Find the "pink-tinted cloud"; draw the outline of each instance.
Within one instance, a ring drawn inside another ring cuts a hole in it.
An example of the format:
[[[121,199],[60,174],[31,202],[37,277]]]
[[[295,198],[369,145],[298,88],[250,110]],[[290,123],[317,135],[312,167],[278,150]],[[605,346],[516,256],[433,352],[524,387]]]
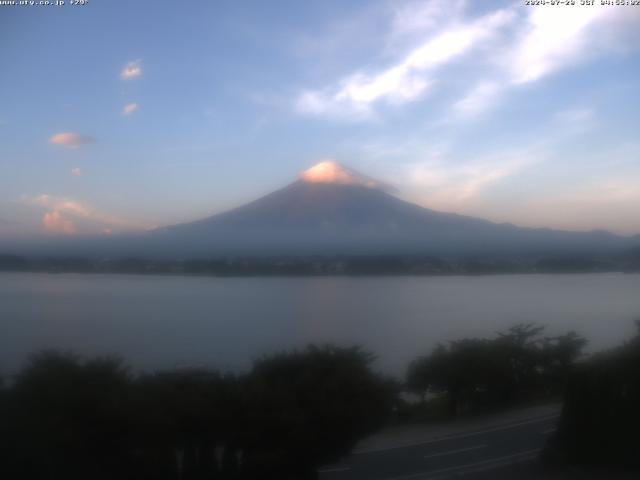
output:
[[[74,176],[78,177],[82,175],[82,172],[80,168],[78,167],[76,167],[71,169],[71,174]]]
[[[71,235],[76,233],[77,229],[72,221],[64,217],[60,211],[52,211],[44,214],[42,221],[43,227],[49,232],[59,234]]]
[[[124,106],[122,112],[123,115],[128,116],[134,113],[138,110],[139,106],[137,103],[129,103]]]
[[[23,196],[21,201],[26,204],[46,209],[42,223],[46,230],[50,232],[70,234],[78,233],[87,234],[93,234],[98,233],[109,234],[117,232],[142,230],[154,227],[144,223],[118,217],[96,209],[85,203],[76,200],[45,194],[31,197]]]
[[[132,61],[128,63],[122,70],[120,74],[121,79],[126,80],[130,80],[138,77],[142,75],[142,71],[141,60],[135,60],[137,61]]]
[[[89,136],[88,136],[73,132],[63,132],[52,135],[49,139],[49,142],[55,145],[62,146],[66,148],[74,149],[78,148],[83,145],[94,143],[95,139]]]

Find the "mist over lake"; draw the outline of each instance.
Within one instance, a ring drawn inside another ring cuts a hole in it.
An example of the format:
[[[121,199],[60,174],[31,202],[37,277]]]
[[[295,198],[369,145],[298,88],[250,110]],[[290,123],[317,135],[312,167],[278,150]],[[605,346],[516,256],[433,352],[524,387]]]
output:
[[[5,273],[0,275],[0,371],[8,374],[21,366],[29,354],[45,348],[66,349],[89,355],[118,354],[135,368],[144,370],[182,366],[203,365],[243,372],[251,366],[252,360],[263,354],[313,343],[331,342],[341,345],[359,344],[377,354],[377,369],[400,376],[414,356],[428,352],[435,343],[469,336],[489,336],[518,322],[537,322],[548,326],[548,335],[574,330],[588,338],[590,351],[617,345],[635,332],[634,320],[640,317],[640,274],[528,275],[420,277],[217,278],[209,277]]]

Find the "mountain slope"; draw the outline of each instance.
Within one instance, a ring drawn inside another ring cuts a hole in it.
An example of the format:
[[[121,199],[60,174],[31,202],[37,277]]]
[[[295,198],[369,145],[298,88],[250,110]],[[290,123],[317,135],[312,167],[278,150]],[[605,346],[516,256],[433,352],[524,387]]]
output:
[[[576,232],[523,228],[508,224],[498,224],[476,218],[434,211],[399,199],[387,192],[388,188],[378,182],[332,162],[324,162],[302,173],[299,180],[284,188],[238,208],[199,221],[166,227],[154,231],[145,237],[149,248],[186,255],[243,254],[287,254],[419,253],[439,255],[484,254],[607,253],[630,247],[638,241],[601,231]]]

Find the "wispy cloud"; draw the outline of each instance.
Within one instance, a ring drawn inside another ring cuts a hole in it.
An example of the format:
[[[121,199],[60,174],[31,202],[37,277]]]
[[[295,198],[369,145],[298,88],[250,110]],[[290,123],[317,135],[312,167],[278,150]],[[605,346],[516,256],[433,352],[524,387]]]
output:
[[[442,30],[414,48],[397,63],[375,73],[360,71],[353,73],[334,85],[317,90],[309,90],[301,93],[296,102],[298,112],[310,114],[350,115],[365,116],[371,112],[372,105],[380,101],[385,101],[392,104],[400,104],[416,100],[422,97],[434,80],[430,75],[440,67],[462,56],[493,36],[499,29],[513,20],[514,14],[509,10],[497,10],[474,21]]]
[[[49,143],[71,149],[76,149],[84,145],[90,144],[95,142],[94,138],[89,136],[73,132],[63,132],[52,135],[49,139]]]
[[[486,110],[494,104],[497,100],[498,95],[501,89],[501,85],[497,82],[493,81],[481,81],[461,99],[452,105],[457,116],[468,117],[476,116]]]
[[[538,161],[529,155],[516,153],[499,155],[494,157],[455,162],[450,158],[432,158],[407,165],[406,170],[405,181],[410,185],[421,202],[438,208],[458,210],[463,204],[470,202],[496,184],[514,175],[518,174],[527,167]]]
[[[122,112],[123,116],[128,116],[134,113],[138,110],[139,106],[138,103],[128,103],[123,107]]]
[[[296,97],[295,106],[298,113],[359,120],[375,118],[378,104],[403,104],[420,100],[437,89],[449,97],[459,97],[450,104],[454,119],[478,116],[498,103],[501,95],[520,86],[537,82],[553,74],[621,48],[620,43],[634,45],[638,42],[621,41],[630,38],[640,19],[640,10],[591,5],[561,9],[545,8],[523,8],[520,2],[473,18],[465,8],[468,2],[435,0],[431,2],[415,1],[402,4],[392,14],[387,31],[381,34],[387,36],[386,49],[394,52],[396,60],[381,68],[364,67],[356,70],[334,83],[317,88],[304,90]],[[449,82],[446,67],[463,59],[472,58],[466,67],[472,83],[466,91],[458,92],[460,82]],[[378,57],[372,57],[364,64],[379,63],[379,57],[387,57],[389,52],[382,51]],[[595,45],[592,38],[603,39]]]
[[[512,38],[505,46],[499,47],[491,52],[493,71],[480,80],[453,105],[454,112],[460,116],[469,117],[478,115],[491,109],[497,102],[499,96],[520,86],[538,82],[554,74],[581,64],[610,52],[618,50],[621,43],[628,44],[633,42],[623,42],[637,26],[640,16],[636,9],[615,8],[611,9],[606,6],[588,5],[575,5],[570,8],[558,10],[547,8],[531,8],[523,10],[517,22],[518,28],[513,30]],[[627,16],[635,17],[637,22],[628,21]],[[592,42],[594,38],[602,39],[596,43]]]
[[[142,75],[142,67],[141,60],[137,60],[127,63],[121,71],[120,76],[122,80],[129,80],[134,79]]]
[[[71,173],[72,175],[77,177],[82,176],[82,172],[80,168],[78,167],[76,167],[71,169]]]
[[[402,40],[402,39],[413,40],[424,37],[424,35],[438,29],[451,18],[460,18],[464,12],[465,0],[433,0],[429,1],[419,0],[414,0],[400,5],[392,13],[392,18],[391,29],[388,41],[393,44]]]

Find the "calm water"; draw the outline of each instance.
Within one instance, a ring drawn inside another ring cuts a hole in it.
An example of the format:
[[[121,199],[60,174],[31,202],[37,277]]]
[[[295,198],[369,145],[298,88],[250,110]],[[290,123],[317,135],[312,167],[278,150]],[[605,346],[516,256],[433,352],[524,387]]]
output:
[[[591,350],[616,345],[635,332],[633,320],[640,317],[640,275],[610,274],[574,275],[516,275],[472,277],[205,278],[197,277],[51,274],[0,274],[0,371],[7,373],[19,368],[28,354],[43,348],[69,349],[86,354],[118,353],[136,368],[147,369],[180,365],[206,364],[224,369],[242,370],[250,366],[251,360],[262,353],[302,346],[310,342],[332,342],[344,345],[359,343],[379,355],[377,366],[387,373],[402,374],[411,358],[428,351],[437,342],[472,335],[490,335],[517,322],[540,322],[548,325],[549,333],[560,333],[573,328],[591,340]]]

